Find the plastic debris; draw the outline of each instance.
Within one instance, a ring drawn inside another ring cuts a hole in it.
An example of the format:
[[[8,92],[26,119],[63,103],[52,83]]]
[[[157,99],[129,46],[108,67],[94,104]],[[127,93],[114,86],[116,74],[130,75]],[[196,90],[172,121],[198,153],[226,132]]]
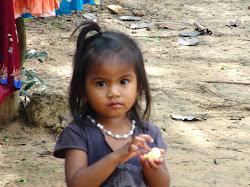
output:
[[[217,165],[221,164],[220,163],[217,159],[214,159],[214,163]]]
[[[86,13],[88,14],[83,14],[83,17],[89,20],[91,20],[95,22],[97,22],[97,17],[95,13]]]
[[[21,178],[17,179],[17,182],[20,183],[26,183],[27,181],[27,180],[23,178]]]
[[[225,26],[232,27],[238,27],[240,25],[241,21],[242,20],[238,20],[234,21],[230,21],[230,23]]]
[[[182,32],[178,33],[179,36],[186,37],[191,37],[198,36],[202,34],[202,32],[196,31],[192,31],[188,32]]]
[[[125,21],[139,21],[143,18],[135,16],[134,16],[123,16],[119,17],[120,20]]]
[[[170,115],[172,119],[176,120],[189,121],[198,121],[201,119],[195,118],[195,117],[190,115],[190,116],[175,115]]]
[[[129,27],[132,29],[140,29],[149,27],[154,26],[154,23],[143,23],[139,25],[137,24],[133,24]]]
[[[189,46],[194,46],[198,45],[198,39],[189,37],[180,37],[178,43],[182,45]]]

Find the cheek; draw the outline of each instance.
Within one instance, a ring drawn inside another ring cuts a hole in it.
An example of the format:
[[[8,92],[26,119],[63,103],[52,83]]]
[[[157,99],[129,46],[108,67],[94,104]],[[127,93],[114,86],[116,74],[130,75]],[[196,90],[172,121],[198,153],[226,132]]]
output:
[[[97,95],[91,94],[93,95],[89,95],[88,98],[88,102],[92,108],[96,111],[100,110],[103,106],[104,101],[103,97],[99,96],[101,95]]]
[[[133,87],[128,94],[131,100],[135,101],[138,95],[137,87],[135,86],[133,86]]]
[[[99,100],[103,100],[104,96],[104,93],[99,91],[100,92],[92,90],[90,91],[88,91],[87,94],[88,100],[89,100],[94,103],[98,102]]]

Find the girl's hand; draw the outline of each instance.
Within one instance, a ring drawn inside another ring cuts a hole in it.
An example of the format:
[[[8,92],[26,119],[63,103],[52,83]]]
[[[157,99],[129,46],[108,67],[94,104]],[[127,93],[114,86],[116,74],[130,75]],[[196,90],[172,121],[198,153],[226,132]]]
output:
[[[135,157],[136,156],[143,156],[143,155],[151,150],[149,146],[147,145],[146,141],[149,141],[151,144],[154,141],[151,136],[145,134],[141,134],[137,136],[136,136],[129,142],[121,148],[120,149],[116,151],[119,157],[119,161],[120,163],[124,163],[125,162],[131,158]],[[139,149],[139,148],[143,148],[144,149]]]
[[[151,158],[144,158],[144,156],[140,156],[140,161],[142,165],[144,170],[157,170],[160,166],[160,165],[164,163],[164,160],[162,156],[160,158],[153,159]],[[161,153],[161,155],[162,155],[166,152],[162,149],[160,149]]]

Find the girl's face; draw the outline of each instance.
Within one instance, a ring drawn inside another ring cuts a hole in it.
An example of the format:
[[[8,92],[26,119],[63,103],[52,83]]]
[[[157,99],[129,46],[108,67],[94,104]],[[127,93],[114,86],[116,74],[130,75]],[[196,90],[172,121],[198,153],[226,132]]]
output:
[[[100,64],[96,67],[90,67],[88,70],[88,74],[86,78],[86,95],[88,102],[96,113],[96,118],[115,118],[124,117],[133,105],[135,101],[137,93],[137,79],[136,74],[134,68],[130,65],[125,64],[115,58],[107,62]]]

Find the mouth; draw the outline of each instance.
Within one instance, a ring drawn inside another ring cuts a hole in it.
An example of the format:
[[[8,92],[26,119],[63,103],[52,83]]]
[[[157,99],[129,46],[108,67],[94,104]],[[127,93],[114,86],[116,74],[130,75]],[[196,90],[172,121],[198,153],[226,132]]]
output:
[[[108,106],[108,107],[116,109],[116,108],[120,108],[122,105],[123,104],[116,102],[112,102],[114,103],[110,103]]]

